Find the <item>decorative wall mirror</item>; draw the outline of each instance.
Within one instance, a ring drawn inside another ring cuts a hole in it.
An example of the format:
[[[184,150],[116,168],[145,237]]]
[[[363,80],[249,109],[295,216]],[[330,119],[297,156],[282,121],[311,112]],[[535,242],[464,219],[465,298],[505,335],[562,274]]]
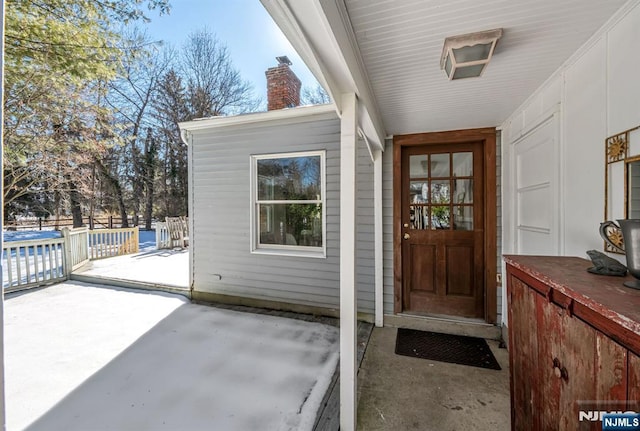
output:
[[[605,193],[604,220],[612,220],[632,218],[640,219],[640,125],[607,138],[605,142]],[[612,242],[622,248],[622,237],[620,232],[607,231],[606,235]],[[614,248],[605,242],[603,250],[613,253],[624,254],[619,250]]]

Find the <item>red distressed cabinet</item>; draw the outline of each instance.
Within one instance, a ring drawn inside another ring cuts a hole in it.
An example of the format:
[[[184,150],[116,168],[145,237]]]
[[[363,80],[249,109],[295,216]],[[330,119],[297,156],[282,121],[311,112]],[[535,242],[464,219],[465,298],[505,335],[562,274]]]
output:
[[[507,287],[512,425],[512,430],[601,430],[601,423],[580,418],[580,411],[625,409],[638,411],[640,395],[640,292],[622,286],[624,278],[593,275],[585,271],[592,263],[581,258],[534,256],[505,256],[507,267]]]

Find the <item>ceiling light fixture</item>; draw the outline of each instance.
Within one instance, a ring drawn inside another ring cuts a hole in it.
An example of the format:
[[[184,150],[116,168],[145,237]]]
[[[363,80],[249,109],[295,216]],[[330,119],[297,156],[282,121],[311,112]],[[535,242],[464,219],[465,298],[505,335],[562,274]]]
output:
[[[503,29],[497,29],[462,35],[449,37],[445,39],[441,59],[441,67],[445,72],[450,80],[481,76],[485,68],[492,56],[498,40],[503,35]]]

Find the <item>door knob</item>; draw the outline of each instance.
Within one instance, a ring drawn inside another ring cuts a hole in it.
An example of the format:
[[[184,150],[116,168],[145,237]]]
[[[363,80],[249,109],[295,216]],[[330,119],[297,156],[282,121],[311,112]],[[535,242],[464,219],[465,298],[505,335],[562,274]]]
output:
[[[404,237],[405,240],[408,240],[410,237],[411,236],[407,233],[405,233],[403,237]]]
[[[404,225],[404,228],[408,228],[409,226],[409,224],[408,223],[404,223],[403,227]]]

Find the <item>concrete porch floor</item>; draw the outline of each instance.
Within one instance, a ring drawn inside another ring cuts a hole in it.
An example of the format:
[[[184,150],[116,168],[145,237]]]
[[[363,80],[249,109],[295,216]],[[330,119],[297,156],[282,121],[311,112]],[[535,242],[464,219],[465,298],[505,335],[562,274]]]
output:
[[[510,429],[510,410],[508,356],[507,350],[498,347],[498,341],[486,340],[503,370],[498,371],[407,357],[394,354],[397,328],[386,327],[373,329],[358,375],[359,386],[358,427],[359,431],[380,430],[399,430],[442,431]]]

